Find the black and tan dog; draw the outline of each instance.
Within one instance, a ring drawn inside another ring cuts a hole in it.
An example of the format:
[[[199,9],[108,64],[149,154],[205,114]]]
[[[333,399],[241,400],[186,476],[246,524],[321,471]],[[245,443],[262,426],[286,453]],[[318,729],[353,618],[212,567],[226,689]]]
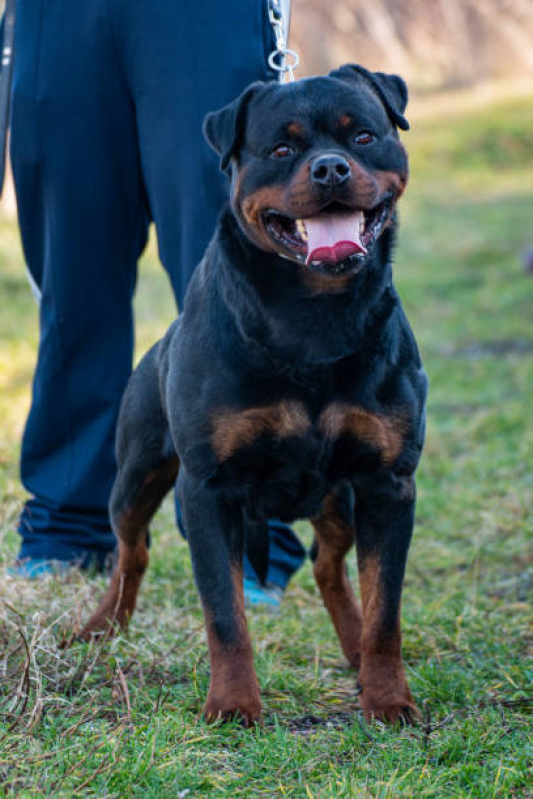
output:
[[[222,215],[213,239],[190,284],[184,312],[138,366],[125,392],[118,429],[118,474],[111,501],[112,522],[119,541],[119,556],[109,589],[82,633],[87,638],[115,621],[124,625],[132,614],[141,578],[148,562],[147,524],[176,480],[208,634],[212,678],[204,711],[208,719],[238,715],[247,726],[261,718],[261,700],[243,606],[242,557],[245,549],[260,576],[265,576],[268,553],[266,519],[310,518],[315,531],[315,577],[349,663],[358,670],[365,716],[392,721],[408,718],[415,710],[402,665],[399,616],[401,591],[415,508],[415,472],[423,444],[426,382],[417,347],[392,282],[391,261],[396,229],[395,206],[407,182],[408,162],[396,128],[405,128],[406,86],[400,78],[348,65],[329,75],[285,85],[255,83],[230,105],[206,118],[205,134],[231,178],[231,202]],[[348,581],[345,558],[354,543],[357,547],[362,613]]]

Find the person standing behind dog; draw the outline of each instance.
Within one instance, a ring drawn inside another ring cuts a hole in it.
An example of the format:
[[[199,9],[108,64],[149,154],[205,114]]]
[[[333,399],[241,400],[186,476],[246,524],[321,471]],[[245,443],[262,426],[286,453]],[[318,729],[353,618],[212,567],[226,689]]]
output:
[[[266,0],[203,0],[104,0],[55,2],[18,0],[15,34],[11,150],[23,247],[31,277],[40,294],[40,340],[31,407],[22,442],[21,478],[30,495],[20,517],[20,572],[33,576],[50,569],[49,561],[101,565],[116,545],[106,510],[115,473],[114,434],[120,400],[132,366],[133,340],[132,302],[139,256],[145,247],[150,220],[155,222],[160,258],[169,276],[178,307],[182,307],[187,284],[209,241],[227,190],[217,159],[200,135],[205,113],[221,107],[255,79],[272,80],[266,58],[273,45]],[[282,589],[304,558],[304,551],[290,527],[271,521],[269,581],[277,588],[265,593],[257,584],[249,563],[245,571],[249,600],[277,603]]]

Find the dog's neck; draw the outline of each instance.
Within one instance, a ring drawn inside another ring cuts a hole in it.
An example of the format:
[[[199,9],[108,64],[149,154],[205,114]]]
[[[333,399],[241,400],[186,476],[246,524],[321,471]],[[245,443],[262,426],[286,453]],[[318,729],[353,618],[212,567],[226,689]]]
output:
[[[340,291],[315,291],[301,279],[302,267],[280,256],[262,251],[246,238],[229,208],[223,214],[213,250],[219,253],[215,277],[218,296],[230,315],[239,337],[248,350],[277,363],[295,364],[302,368],[331,364],[356,353],[366,358],[379,344],[385,326],[399,304],[392,281],[390,260],[394,243],[394,229],[386,230],[377,245],[376,251],[361,273],[353,276]]]

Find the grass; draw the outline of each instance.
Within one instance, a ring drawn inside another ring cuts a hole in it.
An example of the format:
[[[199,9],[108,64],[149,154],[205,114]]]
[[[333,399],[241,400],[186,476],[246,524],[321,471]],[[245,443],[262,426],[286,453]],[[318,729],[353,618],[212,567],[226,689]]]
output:
[[[419,473],[417,525],[406,578],[403,613],[404,651],[411,686],[424,720],[411,730],[365,725],[358,710],[354,675],[348,670],[314,586],[309,563],[295,577],[278,616],[256,611],[249,614],[265,713],[264,728],[246,732],[234,724],[208,727],[198,716],[209,683],[205,639],[186,547],[175,531],[169,502],[155,520],[152,562],[130,632],[103,646],[76,644],[66,651],[58,646],[103,589],[104,579],[76,573],[32,585],[5,573],[18,547],[13,530],[24,496],[17,477],[17,456],[37,343],[36,310],[25,281],[15,225],[0,222],[0,391],[0,540],[3,566],[0,570],[0,795],[211,796],[470,797],[533,796],[533,617],[530,601],[533,584],[533,426],[533,280],[520,266],[520,252],[533,244],[533,96],[451,114],[445,103],[437,115],[422,118],[404,138],[411,153],[411,185],[404,200],[395,278],[419,341],[431,382],[427,446]],[[138,349],[140,353],[163,331],[173,312],[169,291],[152,244],[143,260],[138,295]],[[309,544],[309,529],[300,523],[301,536]]]

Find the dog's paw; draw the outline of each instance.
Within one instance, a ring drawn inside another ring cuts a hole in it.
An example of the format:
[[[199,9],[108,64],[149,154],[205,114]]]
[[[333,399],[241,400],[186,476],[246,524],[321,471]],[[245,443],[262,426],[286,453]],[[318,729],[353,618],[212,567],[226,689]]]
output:
[[[248,728],[261,723],[262,719],[261,703],[259,696],[242,697],[238,700],[231,697],[209,696],[204,706],[203,715],[208,723],[219,721],[239,720],[243,727]]]
[[[110,638],[114,636],[122,626],[117,620],[110,619],[106,614],[95,613],[77,635],[75,639],[88,642],[96,638]]]
[[[407,688],[406,692],[397,693],[395,692],[391,693],[385,692],[373,693],[363,690],[360,700],[366,721],[370,723],[374,720],[395,724],[410,725],[415,723],[419,716],[419,713]]]

